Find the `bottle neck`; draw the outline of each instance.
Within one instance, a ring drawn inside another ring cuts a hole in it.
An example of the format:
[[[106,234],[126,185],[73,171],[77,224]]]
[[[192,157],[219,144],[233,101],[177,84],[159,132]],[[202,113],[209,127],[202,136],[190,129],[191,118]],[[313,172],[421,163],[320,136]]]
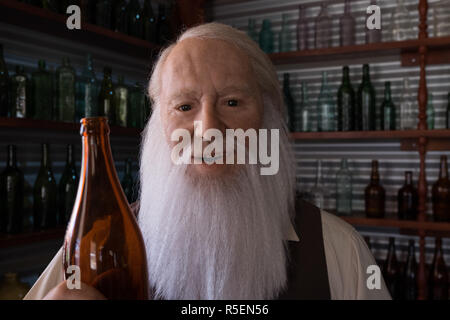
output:
[[[125,171],[125,175],[131,175],[131,161],[129,160],[126,161]]]
[[[373,162],[372,164],[371,181],[372,184],[377,184],[379,183],[379,179],[378,164],[377,162]]]
[[[41,165],[43,167],[48,167],[49,163],[48,158],[48,146],[47,144],[43,144],[42,147]]]
[[[351,11],[349,0],[345,0],[344,14],[347,15],[349,15]]]
[[[388,253],[391,257],[394,256],[395,256],[395,250],[396,252],[395,244],[395,240],[393,239],[389,239],[389,244]]]
[[[7,148],[7,166],[10,167],[16,167],[17,162],[16,157],[16,147],[12,145],[9,145]]]
[[[370,71],[368,66],[363,68],[363,82],[370,82]]]
[[[343,74],[342,81],[343,85],[348,86],[350,82],[349,71],[348,67],[343,69]]]
[[[448,173],[447,158],[444,156],[441,157],[440,165],[440,169],[439,178],[447,178],[448,180]]]
[[[410,186],[412,185],[412,172],[406,172],[405,175],[405,185]]]
[[[305,102],[308,100],[307,85],[304,81],[302,84],[302,101]]]
[[[316,185],[320,185],[322,181],[321,182],[322,178],[321,175],[322,177],[321,170],[322,170],[321,165],[321,161],[318,161],[317,165],[316,180]]]
[[[384,96],[384,100],[386,101],[390,101],[391,99],[391,92],[390,85],[388,82],[385,86]]]
[[[68,145],[67,150],[67,154],[66,158],[67,164],[72,165],[74,164],[73,153],[73,145]]]
[[[442,240],[440,238],[436,238],[435,245],[435,250],[434,257],[435,259],[441,256],[442,254],[442,249],[441,244],[442,246]]]

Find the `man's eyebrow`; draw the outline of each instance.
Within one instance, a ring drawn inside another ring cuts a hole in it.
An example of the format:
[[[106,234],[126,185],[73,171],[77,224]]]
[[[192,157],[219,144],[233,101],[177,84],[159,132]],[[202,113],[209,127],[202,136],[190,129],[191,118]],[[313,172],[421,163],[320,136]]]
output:
[[[231,85],[223,88],[219,90],[219,95],[223,96],[224,95],[235,92],[239,92],[251,95],[253,93],[247,85]],[[173,103],[176,99],[181,98],[188,96],[193,97],[197,96],[197,92],[195,90],[185,89],[181,89],[169,97],[169,103]]]
[[[249,94],[253,93],[247,85],[230,85],[219,90],[219,94],[222,95],[224,95],[233,92],[239,92]]]

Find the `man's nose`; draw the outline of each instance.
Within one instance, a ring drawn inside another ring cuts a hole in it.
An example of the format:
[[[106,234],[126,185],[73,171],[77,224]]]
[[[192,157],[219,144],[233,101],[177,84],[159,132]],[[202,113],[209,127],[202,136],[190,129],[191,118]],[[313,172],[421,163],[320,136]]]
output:
[[[208,105],[203,107],[196,119],[196,121],[201,121],[201,126],[197,125],[194,129],[194,135],[200,137],[204,137],[206,131],[210,129],[217,129],[222,132],[224,131],[224,126],[218,114],[213,105]]]

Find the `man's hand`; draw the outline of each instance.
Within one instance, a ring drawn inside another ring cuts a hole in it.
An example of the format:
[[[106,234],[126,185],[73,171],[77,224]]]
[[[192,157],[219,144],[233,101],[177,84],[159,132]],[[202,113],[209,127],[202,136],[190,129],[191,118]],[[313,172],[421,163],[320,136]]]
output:
[[[63,281],[49,292],[42,300],[106,300],[105,296],[96,289],[82,282],[81,283],[81,289],[68,289],[66,281]]]

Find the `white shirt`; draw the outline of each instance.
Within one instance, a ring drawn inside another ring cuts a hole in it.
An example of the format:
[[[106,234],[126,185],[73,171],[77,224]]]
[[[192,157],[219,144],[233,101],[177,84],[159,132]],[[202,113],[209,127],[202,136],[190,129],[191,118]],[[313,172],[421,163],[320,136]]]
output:
[[[336,216],[321,210],[322,225],[325,253],[331,295],[331,299],[391,299],[391,298],[380,272],[380,280],[381,288],[370,290],[367,285],[367,280],[371,274],[366,273],[368,266],[377,264],[365,242],[358,232],[350,225]],[[62,247],[27,294],[24,299],[41,299],[53,288],[63,281],[64,277],[62,263]],[[288,240],[297,241],[301,241],[301,234],[297,235],[293,228],[289,231]]]

